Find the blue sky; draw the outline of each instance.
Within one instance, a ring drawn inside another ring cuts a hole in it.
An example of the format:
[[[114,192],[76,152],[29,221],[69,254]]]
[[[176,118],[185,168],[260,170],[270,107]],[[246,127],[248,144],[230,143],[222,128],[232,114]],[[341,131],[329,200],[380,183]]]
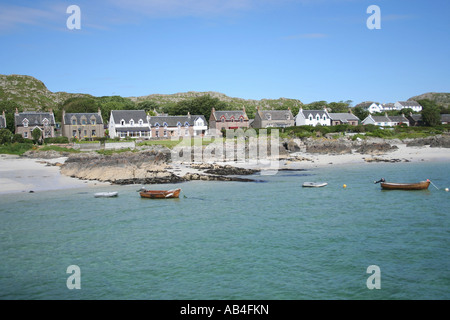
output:
[[[6,1],[0,2],[0,74],[25,74],[38,78],[52,91],[80,92],[100,96],[108,95],[139,96],[157,93],[166,94],[190,91],[217,91],[233,97],[249,99],[276,99],[281,97],[298,99],[305,103],[321,100],[332,101],[353,100],[355,104],[364,101],[394,102],[427,92],[450,92],[450,18],[450,0],[228,0],[99,0],[95,1],[69,0]],[[70,15],[66,11],[70,5],[78,5],[81,11],[81,29],[69,30],[65,24]],[[369,5],[377,5],[381,10],[381,29],[369,30],[365,23],[371,15],[366,12]]]

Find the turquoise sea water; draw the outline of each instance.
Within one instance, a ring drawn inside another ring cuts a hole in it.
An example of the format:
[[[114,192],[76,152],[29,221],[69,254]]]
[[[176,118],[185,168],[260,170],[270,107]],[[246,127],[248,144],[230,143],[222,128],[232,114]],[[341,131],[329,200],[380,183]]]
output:
[[[29,194],[0,195],[0,299],[215,299],[219,300],[248,299],[295,300],[302,299],[450,299],[450,231],[449,217],[450,193],[442,190],[450,185],[450,163],[399,163],[336,166],[299,172],[281,172],[273,176],[254,176],[267,182],[261,183],[223,182],[192,182],[179,184],[182,190],[181,199],[159,200],[141,199],[136,191],[141,186],[103,187],[98,191],[120,191],[120,197],[113,199],[94,198],[91,190],[77,189]],[[383,177],[394,182],[414,182],[429,178],[440,190],[431,185],[428,191],[383,191],[372,182]],[[69,265],[78,265],[81,271],[81,289],[68,290],[66,283],[69,275],[66,271]],[[365,284],[370,275],[366,269],[372,264],[380,267],[382,288],[369,290]],[[317,189],[300,187],[304,181],[327,181],[327,187]],[[158,189],[171,188],[175,185],[158,185]]]

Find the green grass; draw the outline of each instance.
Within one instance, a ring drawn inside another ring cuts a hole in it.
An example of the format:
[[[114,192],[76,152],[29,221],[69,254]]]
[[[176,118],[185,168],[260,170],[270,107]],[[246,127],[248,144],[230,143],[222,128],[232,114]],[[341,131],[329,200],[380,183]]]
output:
[[[12,144],[0,145],[0,154],[23,155],[26,151],[33,149],[33,144],[25,143],[14,143]]]
[[[47,145],[45,146],[40,148],[39,150],[42,151],[50,151],[63,152],[76,153],[80,153],[80,151],[75,149],[62,147],[58,146],[51,145]]]
[[[142,142],[137,144],[137,146],[163,146],[172,149],[177,146],[183,147],[184,146],[194,146],[199,142],[196,142],[200,140],[202,146],[206,146],[213,142],[217,141],[217,139],[213,139],[203,138],[205,139],[199,138],[195,138],[187,139],[183,138],[182,140],[150,140]]]

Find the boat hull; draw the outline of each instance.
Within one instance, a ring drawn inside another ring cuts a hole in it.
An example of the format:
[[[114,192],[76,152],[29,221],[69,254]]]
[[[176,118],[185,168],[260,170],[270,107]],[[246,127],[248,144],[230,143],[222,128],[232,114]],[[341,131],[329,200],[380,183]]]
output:
[[[320,183],[310,182],[306,182],[304,183],[303,183],[302,187],[304,187],[317,188],[326,186],[329,183]]]
[[[423,182],[415,183],[391,183],[385,182],[381,183],[381,188],[385,190],[427,190],[430,184],[430,181],[421,181]]]
[[[118,192],[105,192],[103,193],[97,193],[93,196],[96,198],[107,198],[118,197]]]
[[[140,192],[140,196],[143,198],[158,199],[179,198],[180,193],[182,189],[175,189],[173,190],[144,190]]]

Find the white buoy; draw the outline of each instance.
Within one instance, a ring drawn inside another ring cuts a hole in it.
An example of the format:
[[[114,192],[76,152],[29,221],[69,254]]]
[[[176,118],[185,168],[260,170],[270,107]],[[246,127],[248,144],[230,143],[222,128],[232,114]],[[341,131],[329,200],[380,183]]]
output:
[[[449,188],[445,188],[445,191],[448,192],[449,192]]]

